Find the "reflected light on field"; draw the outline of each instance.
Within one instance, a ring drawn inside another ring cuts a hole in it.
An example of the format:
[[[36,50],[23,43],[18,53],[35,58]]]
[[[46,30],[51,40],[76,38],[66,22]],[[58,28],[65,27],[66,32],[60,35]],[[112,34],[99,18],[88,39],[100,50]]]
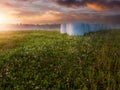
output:
[[[0,24],[0,32],[3,31],[7,31],[9,28],[7,24]]]
[[[7,31],[11,29],[11,25],[9,24],[0,24],[0,32]]]

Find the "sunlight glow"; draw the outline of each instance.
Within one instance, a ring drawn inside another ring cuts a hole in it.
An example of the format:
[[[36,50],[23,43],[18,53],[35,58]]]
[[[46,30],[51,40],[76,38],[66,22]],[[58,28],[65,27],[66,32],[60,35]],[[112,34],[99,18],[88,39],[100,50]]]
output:
[[[6,15],[0,14],[0,24],[6,24],[10,23],[12,19],[10,17]]]
[[[10,29],[12,27],[8,24],[18,24],[19,22],[19,20],[13,16],[5,13],[3,14],[4,13],[0,13],[0,31],[4,31]]]
[[[10,23],[10,17],[6,15],[4,15],[0,13],[0,31],[5,31],[6,28],[7,30],[7,25],[6,24]]]
[[[7,14],[3,13],[5,14],[1,13],[0,14],[0,24],[17,24],[21,21],[19,19],[14,16]]]

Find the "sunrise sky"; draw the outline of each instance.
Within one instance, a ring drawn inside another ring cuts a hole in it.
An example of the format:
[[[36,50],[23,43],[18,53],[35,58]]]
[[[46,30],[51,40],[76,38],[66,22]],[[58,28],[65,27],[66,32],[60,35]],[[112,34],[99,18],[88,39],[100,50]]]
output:
[[[51,23],[59,23],[75,21],[88,22],[96,22],[105,23],[116,24],[120,24],[120,1],[118,0],[0,0],[0,24],[17,24],[21,23],[26,24],[32,24]]]

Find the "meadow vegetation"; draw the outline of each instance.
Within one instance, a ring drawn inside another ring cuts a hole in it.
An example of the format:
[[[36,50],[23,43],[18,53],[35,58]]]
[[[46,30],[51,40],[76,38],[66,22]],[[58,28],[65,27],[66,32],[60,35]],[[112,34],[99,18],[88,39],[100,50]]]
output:
[[[57,31],[8,31],[0,32],[0,90],[120,90],[120,30],[113,30],[109,31],[101,31],[99,32],[86,34],[85,36],[69,36],[65,34],[61,34]]]

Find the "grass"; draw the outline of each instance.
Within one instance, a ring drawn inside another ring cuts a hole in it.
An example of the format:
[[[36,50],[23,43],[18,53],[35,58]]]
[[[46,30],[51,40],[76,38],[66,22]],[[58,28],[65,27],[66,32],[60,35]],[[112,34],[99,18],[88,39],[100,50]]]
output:
[[[110,31],[103,31],[95,33],[91,33],[86,35],[82,37],[78,36],[69,36],[65,34],[63,34],[63,35],[56,31],[12,31],[0,32],[0,90],[120,90],[120,30],[112,30]]]

